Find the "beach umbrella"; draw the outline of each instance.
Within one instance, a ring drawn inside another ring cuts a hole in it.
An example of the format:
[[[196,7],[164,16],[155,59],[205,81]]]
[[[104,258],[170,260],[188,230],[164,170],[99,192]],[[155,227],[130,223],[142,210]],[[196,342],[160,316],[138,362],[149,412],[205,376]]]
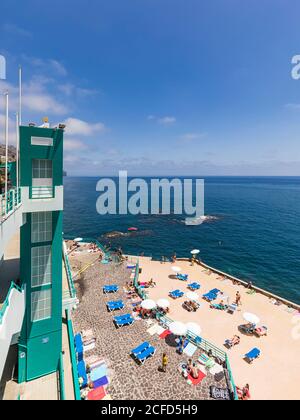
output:
[[[257,325],[260,321],[260,319],[255,314],[249,313],[244,313],[243,316],[244,320],[252,324]]]
[[[192,250],[191,253],[192,255],[196,255],[200,253],[200,250],[196,249]]]
[[[142,301],[141,306],[143,309],[150,310],[154,309],[157,306],[154,300],[149,299],[145,299],[147,300]]]
[[[193,292],[188,292],[186,295],[189,300],[195,301],[199,299],[199,295],[197,293]]]
[[[173,266],[172,268],[173,272],[178,273],[182,270],[181,268],[177,266]]]
[[[187,331],[187,327],[184,323],[180,322],[173,321],[169,326],[169,330],[170,330],[172,334],[179,336],[183,336],[186,335]]]
[[[197,336],[201,334],[201,328],[198,324],[193,322],[190,322],[186,324],[187,330],[193,334]]]
[[[159,299],[157,302],[157,306],[161,308],[165,309],[170,307],[170,302],[166,299]]]
[[[82,242],[83,240],[83,238],[75,238],[74,241],[77,242]]]

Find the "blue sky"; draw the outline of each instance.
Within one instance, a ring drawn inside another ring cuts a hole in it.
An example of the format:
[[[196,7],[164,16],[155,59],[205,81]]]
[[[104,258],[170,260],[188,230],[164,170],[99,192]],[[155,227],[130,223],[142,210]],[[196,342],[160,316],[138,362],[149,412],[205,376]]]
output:
[[[300,32],[299,28],[300,2],[295,0],[270,0],[245,2],[241,0],[131,0],[87,1],[1,0],[0,27],[0,54],[5,55],[8,65],[6,82],[0,82],[0,92],[8,88],[11,95],[11,117],[13,121],[16,102],[17,67],[21,63],[24,74],[24,101],[23,122],[34,121],[39,123],[46,114],[52,123],[66,121],[65,167],[70,175],[116,175],[118,170],[128,170],[131,175],[300,175],[300,81],[291,77],[291,58],[300,52]],[[3,138],[3,108],[0,108],[0,142]],[[11,128],[11,143],[15,139]]]

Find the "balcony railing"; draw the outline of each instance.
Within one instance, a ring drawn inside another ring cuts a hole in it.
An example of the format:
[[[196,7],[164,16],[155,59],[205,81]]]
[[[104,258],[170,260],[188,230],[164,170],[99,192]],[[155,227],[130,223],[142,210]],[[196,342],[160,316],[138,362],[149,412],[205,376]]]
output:
[[[18,189],[14,188],[16,189],[12,189],[7,192],[7,196],[4,194],[0,195],[0,221],[3,217],[4,218],[14,211],[21,203],[21,188]]]
[[[50,199],[55,198],[55,187],[51,186],[38,186],[36,187],[30,187],[30,199]]]
[[[0,326],[1,326],[4,316],[9,306],[10,302],[11,295],[13,291],[13,290],[17,290],[18,292],[22,293],[23,290],[13,282],[12,282],[3,305],[0,310]]]

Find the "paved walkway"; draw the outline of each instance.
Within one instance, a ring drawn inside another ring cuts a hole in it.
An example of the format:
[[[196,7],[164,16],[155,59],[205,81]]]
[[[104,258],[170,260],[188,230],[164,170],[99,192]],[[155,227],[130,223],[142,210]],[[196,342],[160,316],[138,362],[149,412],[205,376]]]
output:
[[[119,266],[112,264],[106,266],[97,262],[84,273],[84,278],[80,280],[84,283],[84,292],[81,298],[81,302],[73,317],[75,331],[92,328],[97,338],[96,348],[91,352],[106,359],[110,370],[109,374],[111,381],[109,391],[113,399],[121,399],[125,400],[136,399],[140,400],[149,399],[153,400],[158,399],[168,400],[209,399],[209,388],[211,384],[226,388],[225,378],[217,384],[210,373],[198,386],[189,385],[179,372],[178,367],[181,362],[187,361],[187,356],[181,356],[177,354],[171,340],[162,340],[157,335],[151,336],[147,332],[148,326],[146,321],[138,320],[132,326],[124,327],[118,330],[115,327],[112,320],[114,315],[107,312],[106,302],[110,300],[126,299],[123,286],[130,277],[130,271],[123,265]],[[156,355],[146,361],[145,365],[139,366],[129,355],[131,350],[144,341],[149,341],[157,350]],[[106,284],[118,284],[120,288],[119,293],[112,295],[103,295],[102,288]],[[169,361],[167,373],[163,373],[159,369],[163,352],[168,353]],[[131,303],[127,300],[126,307],[117,315],[131,312]],[[199,356],[200,351],[194,355],[193,359]],[[71,265],[77,262],[71,259]]]

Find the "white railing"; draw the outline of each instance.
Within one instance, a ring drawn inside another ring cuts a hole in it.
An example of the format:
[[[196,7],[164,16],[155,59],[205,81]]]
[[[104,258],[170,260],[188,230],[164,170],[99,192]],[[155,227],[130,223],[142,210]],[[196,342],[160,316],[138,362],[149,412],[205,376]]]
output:
[[[0,195],[0,222],[8,216],[15,211],[15,210],[21,203],[21,189],[16,189],[16,188],[8,191],[6,196],[5,194]]]

